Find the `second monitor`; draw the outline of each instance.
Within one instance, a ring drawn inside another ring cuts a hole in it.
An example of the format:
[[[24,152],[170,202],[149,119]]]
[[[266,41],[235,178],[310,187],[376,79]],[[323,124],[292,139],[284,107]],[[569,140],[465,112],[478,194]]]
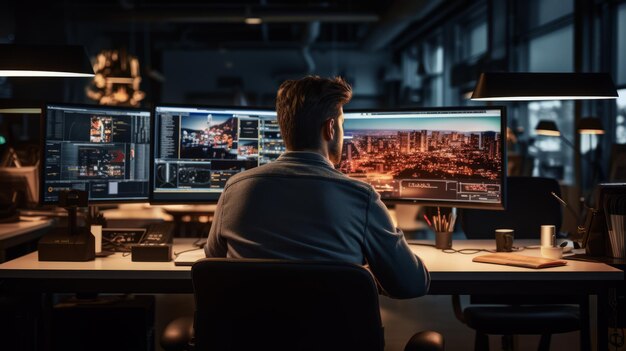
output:
[[[339,170],[351,177],[360,179],[372,185],[386,202],[411,202],[434,205],[477,208],[504,209],[506,166],[505,147],[503,137],[506,131],[505,109],[501,107],[447,107],[443,108],[423,108],[401,111],[345,111],[344,116],[344,143]]]
[[[154,112],[152,169],[151,186],[151,202],[156,203],[177,202],[181,203],[217,201],[228,179],[235,174],[271,161],[285,151],[276,118],[276,112],[270,109],[225,107],[156,106]]]

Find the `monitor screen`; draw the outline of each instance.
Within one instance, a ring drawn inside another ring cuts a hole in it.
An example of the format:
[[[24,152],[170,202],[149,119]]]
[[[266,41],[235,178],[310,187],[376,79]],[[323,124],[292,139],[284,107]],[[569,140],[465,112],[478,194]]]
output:
[[[446,108],[419,109],[400,111],[345,111],[344,142],[341,162],[337,168],[348,176],[368,182],[381,194],[381,198],[388,202],[417,202],[426,204],[459,207],[504,209],[506,166],[505,144],[503,138],[506,132],[505,111],[503,107],[450,107]]]
[[[156,106],[154,111],[152,160],[151,203],[165,203],[170,202],[185,203],[217,201],[228,179],[239,172],[270,162],[279,156],[285,150],[276,119],[276,113],[271,109],[240,107]]]
[[[43,111],[43,134],[44,139],[41,196],[43,204],[57,204],[59,191],[73,189],[88,191],[88,198],[91,203],[108,202],[136,202],[147,201],[149,196],[150,116],[149,110],[88,105],[47,104]]]

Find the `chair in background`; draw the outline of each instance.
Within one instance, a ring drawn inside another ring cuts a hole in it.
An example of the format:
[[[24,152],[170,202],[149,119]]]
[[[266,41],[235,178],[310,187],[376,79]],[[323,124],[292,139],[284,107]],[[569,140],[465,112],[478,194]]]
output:
[[[242,259],[204,259],[193,264],[192,275],[196,308],[194,326],[194,350],[335,350],[383,351],[384,347],[384,337],[379,308],[378,291],[371,273],[364,268],[353,264],[335,262]],[[433,332],[422,332],[414,335],[406,346],[405,351],[430,350],[444,350],[443,339],[440,334]],[[167,351],[183,345],[181,341],[189,337],[189,322],[178,320],[172,325],[179,330],[172,333],[165,332],[161,344]]]
[[[476,331],[475,350],[489,350],[488,335],[505,335],[504,340],[510,343],[512,335],[527,334],[541,335],[539,350],[549,350],[551,334],[581,330],[581,350],[590,349],[588,307],[588,302],[586,298],[563,296],[533,298],[526,296],[495,296],[497,292],[493,296],[479,295],[470,296],[470,304],[506,304],[499,306],[472,306],[462,309],[459,295],[453,296],[453,307],[457,318]],[[562,217],[562,209],[560,203],[551,195],[551,191],[560,196],[560,186],[556,180],[547,178],[529,177],[508,177],[507,182],[506,211],[470,210],[463,210],[461,214],[461,224],[468,239],[494,239],[494,231],[498,228],[514,229],[515,239],[539,239],[541,225],[550,224],[555,225],[558,234],[561,225]],[[579,307],[564,304],[578,304]]]

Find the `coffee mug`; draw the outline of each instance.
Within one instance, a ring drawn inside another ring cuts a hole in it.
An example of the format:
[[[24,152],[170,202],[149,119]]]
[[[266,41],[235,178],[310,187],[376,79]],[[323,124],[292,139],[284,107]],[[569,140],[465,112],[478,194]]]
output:
[[[499,252],[511,252],[513,247],[514,233],[514,229],[495,229],[496,251]]]

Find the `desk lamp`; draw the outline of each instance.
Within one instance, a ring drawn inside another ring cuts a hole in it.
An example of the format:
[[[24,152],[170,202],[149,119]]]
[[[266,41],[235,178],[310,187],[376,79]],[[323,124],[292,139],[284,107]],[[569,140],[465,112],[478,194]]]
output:
[[[30,45],[8,44],[0,44],[0,77],[93,77],[94,74],[92,66],[82,46],[70,45],[59,46],[45,45]]]
[[[526,101],[549,100],[584,100],[607,99],[617,99],[618,95],[614,83],[608,73],[541,73],[519,72],[487,72],[481,74],[472,95],[471,100],[482,101]]]

